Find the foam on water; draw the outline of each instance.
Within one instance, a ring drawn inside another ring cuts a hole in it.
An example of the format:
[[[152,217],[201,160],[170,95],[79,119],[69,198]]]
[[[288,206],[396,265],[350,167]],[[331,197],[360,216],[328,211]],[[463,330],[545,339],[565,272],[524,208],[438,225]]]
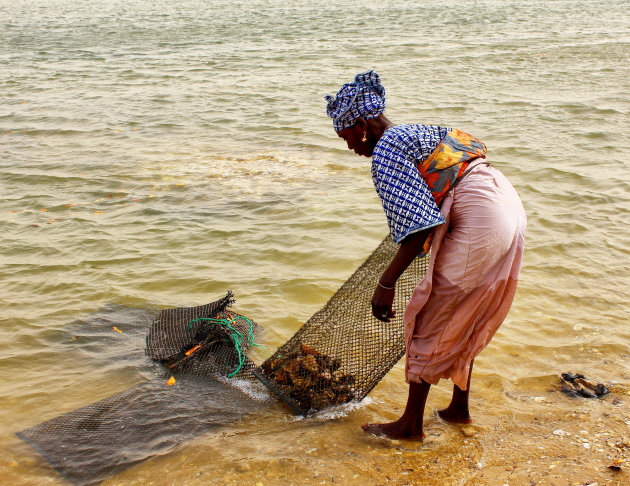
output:
[[[273,403],[273,398],[262,384],[249,380],[236,378],[218,377],[217,380],[218,381],[233,387],[244,393],[248,397],[256,401],[264,403]]]
[[[360,402],[353,401],[345,404],[331,407],[321,412],[305,417],[299,416],[294,419],[297,420],[302,420],[316,422],[326,422],[336,420],[345,417],[354,412],[365,408],[371,405],[375,402],[374,399],[368,396]]]

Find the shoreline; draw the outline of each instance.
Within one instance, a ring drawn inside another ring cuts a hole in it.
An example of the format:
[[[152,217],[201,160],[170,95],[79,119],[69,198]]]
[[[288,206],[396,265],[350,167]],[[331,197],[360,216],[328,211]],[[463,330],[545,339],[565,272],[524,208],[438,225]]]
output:
[[[425,413],[426,439],[422,442],[374,438],[364,433],[359,426],[367,420],[391,420],[399,411],[386,408],[393,403],[390,389],[404,389],[398,381],[399,368],[378,386],[366,402],[337,416],[302,418],[294,417],[278,402],[215,432],[200,436],[163,455],[151,457],[104,480],[102,486],[127,485],[215,484],[222,485],[306,485],[337,484],[363,486],[367,484],[415,485],[558,485],[577,486],[599,484],[621,485],[630,483],[630,376],[624,373],[610,386],[610,394],[602,398],[570,397],[561,392],[561,376],[551,375],[519,380],[506,386],[496,374],[474,376],[476,386],[471,395],[472,424],[454,426],[439,419],[436,412],[448,401],[451,385],[446,381],[436,386]],[[9,449],[6,480],[17,485],[45,481],[51,484],[66,484],[32,448],[6,443]],[[620,370],[612,360],[598,370],[600,376]],[[618,459],[624,459],[619,470],[608,468]]]
[[[510,485],[567,485],[571,486],[601,484],[621,485],[630,483],[630,377],[625,376],[623,384],[612,385],[610,395],[600,399],[571,398],[560,392],[559,376],[520,382],[513,390],[501,393],[510,405],[494,407],[499,410],[483,416],[480,396],[489,383],[481,383],[480,392],[471,402],[474,423],[469,425],[450,425],[437,417],[438,403],[429,403],[425,417],[427,438],[422,443],[369,437],[359,427],[375,409],[382,408],[378,398],[365,407],[337,420],[324,421],[286,419],[279,431],[260,430],[271,415],[277,416],[279,405],[262,416],[246,419],[233,430],[186,445],[174,453],[187,462],[187,468],[175,471],[169,458],[151,458],[149,468],[138,466],[104,482],[104,486],[119,484],[206,484],[210,477],[215,484],[236,485],[303,485],[337,484],[363,486],[368,484],[414,485],[445,485],[456,484],[497,486]],[[155,470],[169,470],[166,482],[155,481]],[[241,450],[240,456],[226,457],[220,451],[229,445],[230,450]],[[616,459],[625,459],[619,471],[608,468]]]

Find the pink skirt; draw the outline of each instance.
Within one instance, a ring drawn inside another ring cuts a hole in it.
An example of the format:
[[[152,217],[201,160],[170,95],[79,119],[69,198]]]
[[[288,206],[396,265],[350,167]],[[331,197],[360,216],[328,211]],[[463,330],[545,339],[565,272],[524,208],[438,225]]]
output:
[[[443,201],[441,210],[447,222],[435,231],[427,274],[416,288],[405,311],[404,320],[406,343],[406,382],[425,382],[437,384],[440,378],[449,378],[462,390],[466,389],[471,362],[487,345],[507,315],[515,294],[523,255],[526,221],[526,216],[518,194],[501,172],[492,166],[478,165],[464,178]]]

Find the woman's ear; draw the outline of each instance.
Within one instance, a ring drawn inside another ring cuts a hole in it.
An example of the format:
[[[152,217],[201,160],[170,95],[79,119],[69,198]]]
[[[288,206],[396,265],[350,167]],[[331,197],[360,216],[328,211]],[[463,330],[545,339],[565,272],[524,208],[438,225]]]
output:
[[[362,118],[358,118],[356,121],[355,126],[357,129],[361,134],[365,131],[367,130],[367,122],[366,120]]]

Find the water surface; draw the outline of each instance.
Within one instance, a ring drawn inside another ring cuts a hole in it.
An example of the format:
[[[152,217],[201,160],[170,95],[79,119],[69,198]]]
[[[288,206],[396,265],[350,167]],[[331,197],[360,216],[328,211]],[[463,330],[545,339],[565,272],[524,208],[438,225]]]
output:
[[[458,127],[482,139],[489,147],[489,159],[511,179],[523,200],[529,219],[526,255],[518,295],[507,321],[474,365],[472,404],[480,433],[469,439],[431,414],[448,401],[450,383],[440,384],[429,399],[426,428],[434,434],[424,445],[404,446],[366,439],[357,426],[364,421],[396,418],[407,395],[400,363],[361,406],[318,420],[296,421],[278,406],[113,477],[110,484],[206,484],[210,481],[281,484],[336,482],[364,484],[368,473],[379,483],[404,484],[412,478],[455,483],[476,475],[483,484],[503,484],[504,469],[489,474],[504,435],[531,437],[534,417],[548,417],[539,440],[555,441],[553,423],[579,412],[583,422],[570,437],[610,416],[603,429],[622,434],[630,413],[622,392],[604,402],[577,403],[550,390],[561,371],[574,370],[626,387],[630,382],[630,332],[628,328],[630,173],[626,147],[630,117],[630,14],[622,1],[470,1],[455,7],[439,2],[296,1],[70,2],[66,0],[0,1],[0,212],[2,277],[0,343],[0,475],[13,484],[62,484],[57,475],[13,433],[134,386],[150,378],[125,353],[143,349],[142,335],[110,332],[99,346],[76,338],[76,323],[109,304],[143,307],[203,304],[234,290],[237,310],[257,320],[267,330],[262,339],[270,352],[291,336],[360,265],[387,233],[385,218],[371,184],[368,160],[349,153],[325,116],[323,94],[333,93],[358,72],[373,68],[380,74],[388,94],[388,116],[395,122],[423,122]],[[602,437],[602,448],[583,449],[588,464],[607,461],[615,452]],[[534,443],[521,461],[541,458]]]

